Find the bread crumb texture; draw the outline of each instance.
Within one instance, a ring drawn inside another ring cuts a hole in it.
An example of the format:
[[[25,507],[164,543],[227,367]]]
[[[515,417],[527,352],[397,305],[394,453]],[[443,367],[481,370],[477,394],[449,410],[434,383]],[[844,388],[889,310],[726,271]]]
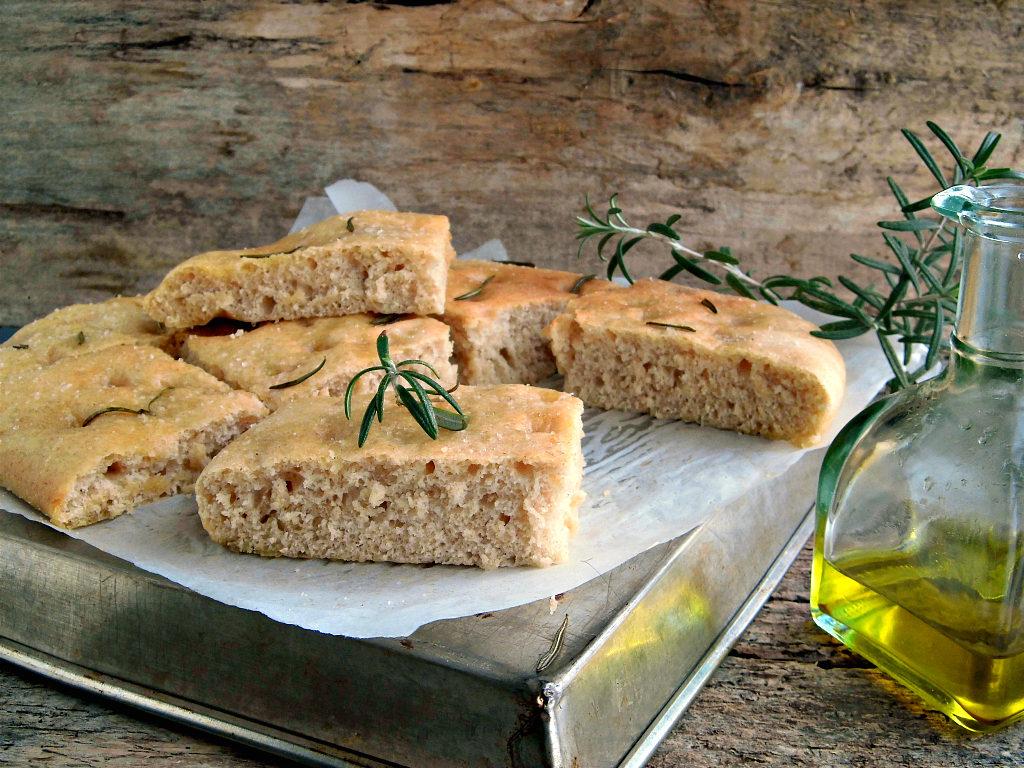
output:
[[[547,566],[567,560],[570,538],[578,528],[577,508],[582,501],[582,401],[565,393],[519,385],[459,388],[459,404],[471,418],[467,430],[442,433],[432,441],[405,410],[389,400],[383,424],[375,423],[363,448],[357,447],[358,430],[368,396],[357,399],[351,420],[346,419],[341,402],[326,398],[308,398],[291,402],[236,440],[205,468],[196,486],[200,518],[213,539],[233,550],[264,555],[344,560],[473,565],[488,569],[516,565]]]
[[[362,370],[380,365],[376,349],[377,338],[382,331],[387,331],[392,358],[397,364],[410,358],[425,361],[433,367],[441,384],[449,389],[457,383],[457,371],[451,361],[452,346],[448,327],[435,319],[411,316],[382,326],[372,324],[380,317],[366,313],[341,317],[280,321],[249,329],[219,324],[194,331],[185,338],[181,353],[184,360],[200,367],[234,387],[253,392],[273,411],[292,400],[308,396],[343,396],[352,378]],[[373,392],[382,378],[382,372],[372,372],[361,377],[356,384],[356,392]],[[415,364],[408,369],[431,375],[428,368]],[[313,371],[317,372],[297,385],[288,384]]]
[[[203,253],[180,263],[145,299],[145,307],[151,316],[173,330],[200,326],[220,317],[254,323],[276,320],[346,315],[364,312],[429,314],[442,312],[449,263],[456,257],[451,245],[448,219],[443,216],[370,210],[332,217],[261,248]]]
[[[451,328],[460,383],[477,385],[507,383],[535,384],[556,374],[555,360],[542,332],[575,296],[618,287],[610,281],[595,279],[586,281],[573,293],[581,274],[493,262],[460,259],[453,262],[448,278],[447,296],[441,320]],[[481,292],[466,299],[456,299],[482,287]]]
[[[621,290],[596,293],[573,300],[545,331],[565,381],[564,389],[579,396],[587,405],[645,413],[661,418],[674,418],[789,442],[801,448],[817,444],[830,427],[842,400],[846,375],[844,360],[833,343],[810,335],[816,326],[782,307],[648,278]],[[653,322],[682,328],[655,326]]]
[[[0,384],[4,393],[0,405],[0,483],[63,527],[74,528],[117,516],[135,507],[174,494],[192,492],[196,478],[214,454],[266,414],[266,409],[253,394],[235,391],[199,369],[176,360],[152,347],[121,345],[49,362],[43,353],[11,364],[5,364],[18,350],[0,350]],[[145,412],[108,411],[86,424],[91,415],[113,407]]]

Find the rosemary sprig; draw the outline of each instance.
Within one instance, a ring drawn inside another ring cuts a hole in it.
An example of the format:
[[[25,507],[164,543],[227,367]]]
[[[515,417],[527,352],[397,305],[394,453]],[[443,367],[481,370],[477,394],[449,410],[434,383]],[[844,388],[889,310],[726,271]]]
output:
[[[460,431],[468,428],[469,420],[450,393],[437,382],[420,372],[409,370],[400,370],[403,366],[418,365],[425,366],[437,378],[437,371],[426,361],[411,359],[396,363],[391,359],[387,331],[381,331],[376,344],[380,365],[365,369],[356,374],[347,387],[344,400],[346,418],[351,418],[351,402],[355,384],[362,375],[375,371],[382,371],[384,375],[363,416],[357,444],[362,447],[366,440],[375,417],[382,423],[384,415],[384,398],[388,388],[393,385],[401,405],[405,406],[424,431],[433,439],[437,439],[440,427],[452,431]],[[456,410],[454,414],[431,403],[424,385],[442,398]],[[399,379],[404,380],[409,386],[400,385]]]
[[[955,317],[962,264],[958,253],[961,230],[946,218],[918,218],[917,213],[930,209],[931,195],[912,202],[894,178],[886,179],[904,218],[877,222],[892,261],[851,254],[853,261],[879,272],[881,282],[862,286],[844,275],[836,278],[849,297],[840,296],[829,279],[820,276],[806,279],[778,274],[759,280],[743,270],[727,246],[699,253],[684,245],[675,227],[679,214],[641,229],[627,224],[613,194],[605,218],[600,217],[586,199],[587,217],[577,217],[578,257],[587,243],[596,237],[598,256],[607,262],[609,280],[617,271],[632,284],[625,260],[626,254],[640,241],[650,239],[668,244],[674,263],[659,276],[668,281],[685,272],[726,291],[776,304],[783,299],[796,300],[809,307],[841,318],[822,326],[814,335],[838,341],[874,332],[895,376],[888,384],[893,391],[915,383],[936,364],[949,344],[947,330]],[[961,184],[978,184],[997,179],[1024,179],[1024,173],[1006,168],[990,168],[986,166],[1002,135],[989,131],[969,159],[941,127],[930,121],[925,124],[953,158],[952,174],[947,176],[924,143],[912,130],[901,131],[942,189]],[[918,368],[910,369],[915,344],[927,346],[925,360]],[[615,244],[609,257],[604,252],[613,240]]]
[[[124,406],[108,406],[97,411],[88,416],[83,422],[81,426],[85,427],[92,423],[95,419],[105,414],[117,412],[129,413],[136,415],[152,415],[150,408],[155,401],[174,387],[166,387],[159,392],[148,402],[146,406],[140,409],[135,409]]]

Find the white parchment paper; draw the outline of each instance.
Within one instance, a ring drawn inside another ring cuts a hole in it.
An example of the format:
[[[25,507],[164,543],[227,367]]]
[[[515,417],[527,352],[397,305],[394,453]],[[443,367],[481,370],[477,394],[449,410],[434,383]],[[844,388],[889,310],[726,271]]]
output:
[[[405,637],[427,622],[503,609],[564,593],[612,569],[645,550],[690,531],[723,506],[791,468],[806,451],[780,442],[636,414],[588,408],[584,414],[585,500],[580,509],[581,528],[571,545],[571,562],[550,568],[507,568],[487,572],[471,567],[403,565],[274,559],[231,553],[211,541],[199,523],[194,496],[179,496],[137,509],[134,513],[66,534],[220,602],[263,613],[274,620],[329,634],[362,637]],[[849,378],[843,405],[826,445],[846,422],[868,404],[892,374],[872,334],[837,344],[845,359]],[[360,186],[339,183],[349,197],[338,212],[384,206],[378,191],[370,187],[370,205],[361,204]],[[0,508],[49,525],[48,520],[12,494],[0,489]],[[491,240],[473,257],[503,257],[504,247]],[[319,203],[307,204],[314,222],[330,211],[318,197]],[[824,318],[794,303],[793,310],[819,324]]]

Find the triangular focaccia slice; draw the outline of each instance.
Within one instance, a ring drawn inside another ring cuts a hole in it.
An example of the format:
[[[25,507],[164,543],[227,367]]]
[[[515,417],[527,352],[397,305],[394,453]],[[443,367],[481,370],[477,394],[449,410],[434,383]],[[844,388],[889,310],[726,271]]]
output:
[[[547,330],[560,371],[565,375],[564,389],[578,395],[587,405],[651,414],[659,418],[674,418],[789,442],[800,448],[817,444],[829,428],[842,401],[846,374],[844,360],[833,342],[810,335],[818,327],[784,308],[732,295],[691,288],[649,278],[622,290],[596,293],[573,300]]]
[[[200,518],[212,538],[230,549],[263,555],[348,560],[476,565],[485,568],[515,565],[546,566],[567,560],[569,540],[578,528],[577,509],[582,500],[582,404],[577,398],[553,390],[517,385],[458,388],[459,405],[469,416],[469,427],[456,433],[442,430],[436,441],[427,436],[405,408],[389,402],[383,423],[375,423],[363,448],[357,447],[357,437],[368,396],[359,397],[350,421],[337,398],[307,398],[289,403],[228,446],[202,473],[196,487]]]
[[[447,325],[429,318],[411,317],[380,325],[374,324],[387,316],[359,314],[342,317],[284,321],[266,324],[253,329],[238,328],[225,324],[199,329],[185,338],[181,352],[182,359],[202,368],[228,384],[255,393],[272,411],[291,400],[307,396],[343,396],[350,381],[360,371],[379,364],[376,348],[377,338],[382,331],[387,331],[393,360],[397,363],[407,359],[419,359],[431,364],[445,388],[452,388],[457,382],[457,371],[450,361],[452,346]],[[355,392],[372,392],[383,377],[381,372],[363,375],[357,382]],[[430,374],[424,366],[414,365],[409,370]],[[297,384],[291,383],[308,376]]]
[[[290,235],[267,247],[211,252],[195,256],[174,267],[145,299],[145,309],[156,319],[172,329],[192,328],[220,317],[253,323],[284,319],[336,316],[364,312],[430,314],[442,311],[449,263],[456,257],[451,245],[448,219],[443,216],[370,210],[333,217]]]
[[[579,274],[496,262],[457,259],[449,272],[444,314],[438,316],[451,330],[460,383],[477,385],[507,383],[535,384],[556,374],[556,365],[547,340],[542,337],[543,330],[575,296],[618,287],[609,281],[585,278]]]
[[[192,491],[196,477],[215,453],[268,413],[260,401],[251,393],[236,391],[196,367],[180,362],[153,348],[121,345],[36,366],[19,363],[0,365],[0,384],[4,393],[0,405],[0,483],[63,527],[73,528],[107,519],[164,496]],[[0,363],[22,350],[3,349]]]

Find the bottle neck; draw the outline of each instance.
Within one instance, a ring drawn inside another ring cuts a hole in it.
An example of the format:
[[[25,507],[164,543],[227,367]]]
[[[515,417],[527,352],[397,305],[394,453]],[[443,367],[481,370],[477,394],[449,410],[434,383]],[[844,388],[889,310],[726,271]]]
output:
[[[998,239],[971,232],[969,228],[965,235],[962,251],[964,259],[956,324],[953,341],[954,347],[959,353],[986,363],[1024,369],[1024,242]]]

